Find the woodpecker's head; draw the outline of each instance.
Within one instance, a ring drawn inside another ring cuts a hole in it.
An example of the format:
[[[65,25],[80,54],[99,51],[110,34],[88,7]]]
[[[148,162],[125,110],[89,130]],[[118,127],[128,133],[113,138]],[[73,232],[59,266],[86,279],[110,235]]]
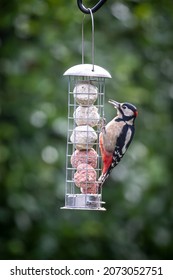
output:
[[[122,119],[127,122],[134,122],[134,121],[138,114],[137,108],[133,105],[129,103],[125,102],[126,103],[120,103],[116,101],[112,100],[109,100],[108,102],[113,105],[117,109],[118,117]]]

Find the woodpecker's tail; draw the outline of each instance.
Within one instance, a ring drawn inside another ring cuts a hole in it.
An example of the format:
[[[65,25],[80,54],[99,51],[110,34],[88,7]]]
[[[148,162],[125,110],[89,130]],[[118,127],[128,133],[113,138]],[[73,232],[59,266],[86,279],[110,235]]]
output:
[[[109,175],[110,174],[104,173],[106,174],[103,174],[99,177],[98,182],[98,186],[100,189],[103,185],[105,181]]]
[[[106,172],[101,174],[101,175],[98,180],[98,187],[101,188],[106,180],[109,176],[113,169],[113,168],[111,165]]]

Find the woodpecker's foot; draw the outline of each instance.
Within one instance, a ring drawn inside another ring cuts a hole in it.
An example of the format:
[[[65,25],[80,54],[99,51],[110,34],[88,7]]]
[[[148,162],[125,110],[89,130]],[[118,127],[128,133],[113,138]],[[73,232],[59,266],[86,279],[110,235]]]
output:
[[[103,134],[106,134],[106,129],[105,128],[106,124],[106,120],[107,119],[103,118],[101,120],[101,129]]]
[[[101,131],[104,124],[105,126],[105,120],[103,124],[103,118],[100,118],[98,123],[98,127]]]
[[[103,118],[100,118],[98,125],[101,130],[103,129],[104,126],[105,128],[106,124],[106,120],[103,116]]]
[[[105,127],[106,123],[106,118],[103,117],[101,121],[102,125],[102,127]]]

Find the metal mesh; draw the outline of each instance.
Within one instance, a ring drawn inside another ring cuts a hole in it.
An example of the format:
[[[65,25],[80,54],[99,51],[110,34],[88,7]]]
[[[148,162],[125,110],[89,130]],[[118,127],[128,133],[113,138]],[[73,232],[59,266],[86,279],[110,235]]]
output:
[[[101,190],[98,186],[97,181],[101,174],[101,159],[99,147],[99,133],[100,135],[102,121],[104,117],[104,108],[105,86],[105,78],[84,76],[69,76],[68,87],[68,122],[67,137],[66,160],[66,177],[65,200],[65,205],[64,209],[98,210],[106,210],[102,206],[102,194]],[[75,158],[75,151],[85,154],[82,159],[82,169],[80,170],[81,164],[77,165],[81,158]],[[95,152],[97,153],[97,163],[95,166],[94,155],[92,159],[92,152],[95,156]],[[94,168],[88,163],[93,162]],[[80,182],[83,175],[85,180]],[[80,91],[82,85],[84,91]],[[85,92],[88,87],[89,92]],[[87,141],[82,141],[84,137]],[[96,152],[91,151],[91,147]],[[73,166],[71,162],[73,157]],[[76,89],[79,85],[79,90]],[[91,112],[96,112],[95,115]],[[94,179],[92,180],[92,175]]]

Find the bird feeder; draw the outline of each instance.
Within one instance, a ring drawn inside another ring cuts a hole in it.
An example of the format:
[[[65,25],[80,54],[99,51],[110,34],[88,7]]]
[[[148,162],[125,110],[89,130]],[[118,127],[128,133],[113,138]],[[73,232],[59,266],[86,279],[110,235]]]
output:
[[[108,78],[112,78],[108,71],[101,67],[94,64],[94,40],[92,40],[92,64],[83,64],[76,65],[68,69],[64,74],[64,76],[68,76],[68,120],[67,137],[66,160],[66,176],[65,199],[65,206],[60,209],[96,210],[106,210],[103,206],[104,202],[102,200],[102,189],[99,187],[98,180],[101,174],[101,157],[99,147],[99,136],[101,129],[101,125],[104,118],[105,81]],[[86,10],[90,10],[92,21],[92,31],[94,35],[94,28],[93,17],[91,9]],[[82,54],[82,62],[84,62],[83,57],[83,51]]]

